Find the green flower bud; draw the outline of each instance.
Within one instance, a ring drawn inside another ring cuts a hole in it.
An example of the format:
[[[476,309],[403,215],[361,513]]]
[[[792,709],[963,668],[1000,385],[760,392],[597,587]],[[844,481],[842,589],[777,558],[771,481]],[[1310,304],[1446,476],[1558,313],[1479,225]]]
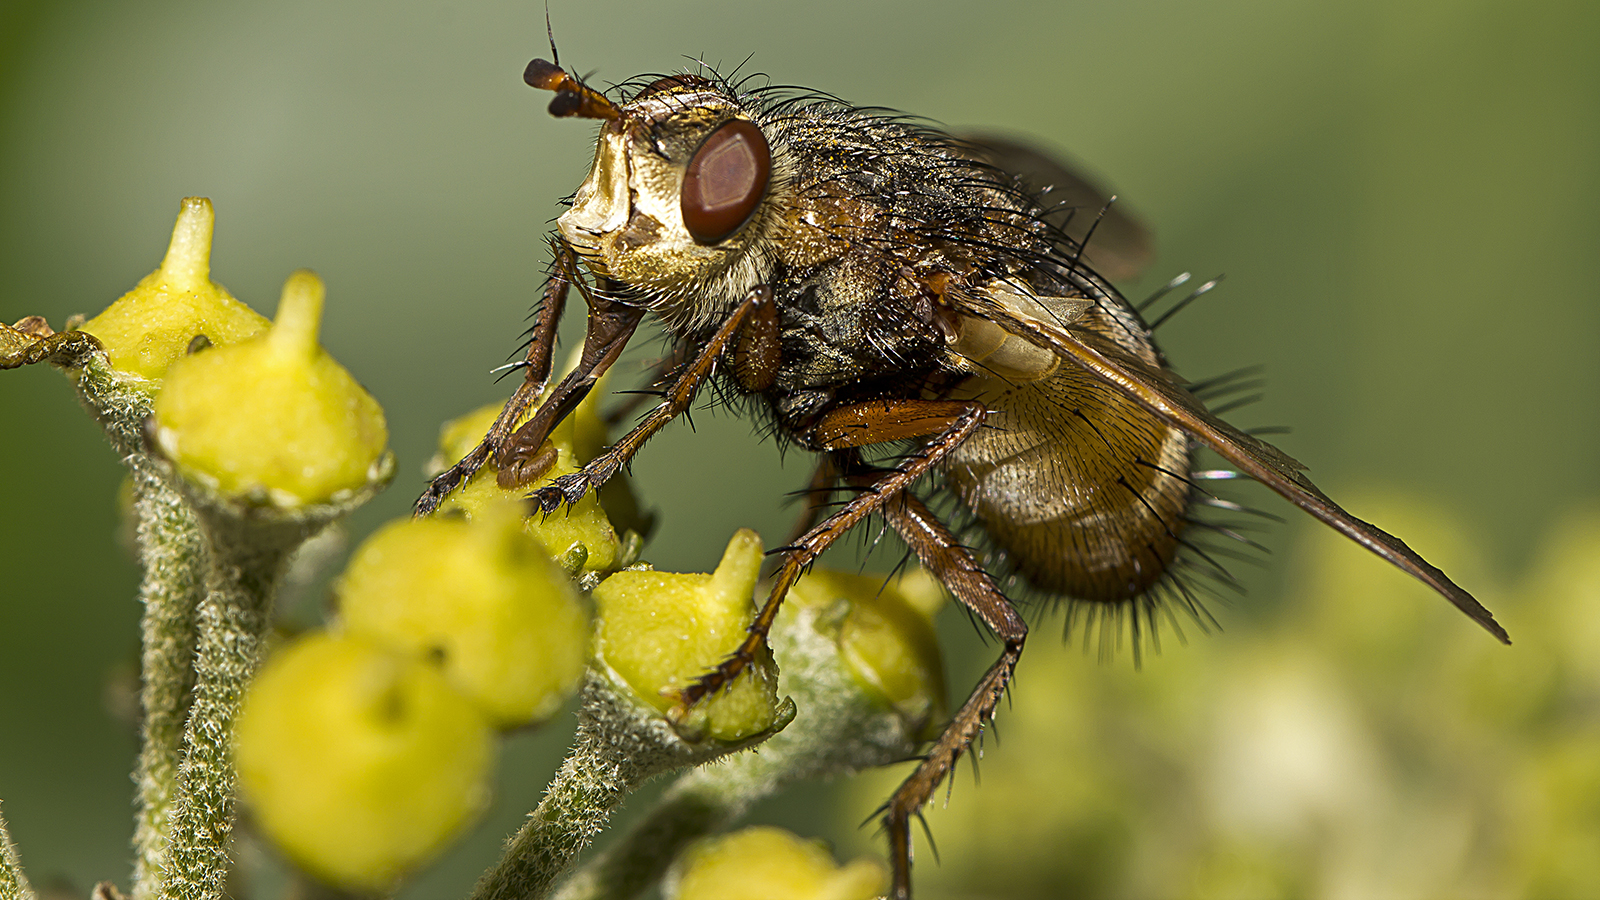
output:
[[[410,657],[389,653],[356,636],[319,633],[298,641],[269,659],[248,694],[237,731],[237,767],[242,791],[262,829],[290,858],[316,877],[352,891],[389,891],[400,877],[434,854],[481,809],[487,798],[494,743],[492,731],[476,707],[448,684],[435,668]]]
[[[668,900],[872,900],[886,893],[889,885],[887,866],[877,860],[863,857],[843,866],[836,865],[828,849],[819,841],[807,841],[784,829],[760,825],[703,841],[688,851],[664,884],[663,896]]]
[[[902,716],[913,734],[938,726],[947,717],[942,659],[931,617],[944,605],[946,593],[933,576],[920,569],[886,582],[882,576],[815,570],[800,578],[791,590],[789,601],[799,607],[827,608],[835,604],[847,604],[839,610],[838,638],[839,652],[860,688]]]
[[[173,362],[185,356],[196,338],[203,335],[213,346],[236,344],[265,330],[269,322],[209,279],[214,213],[210,201],[204,198],[184,198],[166,256],[160,267],[99,315],[80,327],[102,341],[114,369],[154,381],[161,379]]]
[[[755,532],[743,528],[734,535],[713,574],[681,574],[642,570],[621,571],[601,582],[592,592],[597,609],[596,658],[648,705],[665,713],[673,703],[673,694],[731,654],[743,640],[756,611],[751,599],[762,559],[762,542]],[[765,654],[725,690],[700,702],[679,727],[695,735],[726,741],[738,741],[774,727],[778,714],[776,665]]]
[[[524,532],[515,508],[508,504],[490,509],[478,520],[449,517],[397,520],[379,531],[357,549],[338,585],[341,617],[346,629],[383,645],[415,655],[436,658],[446,678],[503,729],[549,718],[576,689],[588,657],[589,622],[567,578],[549,558],[543,547]]]
[[[318,276],[302,269],[286,282],[277,320],[267,332],[243,343],[214,348],[178,359],[168,370],[165,387],[154,404],[155,439],[162,452],[187,478],[227,497],[271,504],[286,509],[343,500],[387,476],[386,426],[380,405],[317,344],[318,328],[325,291]]]
[[[578,471],[587,457],[577,454],[575,434],[581,424],[586,434],[586,446],[592,445],[595,453],[603,442],[603,426],[592,407],[597,390],[555,429],[549,440],[557,449],[557,461],[545,475],[529,486],[507,490],[499,486],[493,462],[487,464],[442,503],[441,509],[459,509],[474,518],[486,508],[510,500],[520,500],[536,489],[563,475]],[[595,494],[591,492],[572,506],[547,515],[531,515],[526,520],[527,531],[542,542],[552,556],[566,557],[581,547],[584,555],[583,570],[596,573],[616,569],[622,548],[616,532]],[[452,464],[465,456],[488,430],[502,407],[490,404],[446,424],[441,432],[441,455]],[[591,431],[599,427],[601,438],[596,442]]]

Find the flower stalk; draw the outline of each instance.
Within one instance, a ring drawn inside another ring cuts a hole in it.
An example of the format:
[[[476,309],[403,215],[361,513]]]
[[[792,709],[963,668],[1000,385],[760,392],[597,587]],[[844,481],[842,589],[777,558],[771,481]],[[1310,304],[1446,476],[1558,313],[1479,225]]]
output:
[[[173,801],[177,793],[184,721],[194,681],[195,620],[204,590],[209,551],[194,512],[145,450],[142,425],[153,410],[150,382],[114,369],[99,339],[83,331],[53,332],[43,321],[32,317],[4,330],[3,368],[47,362],[65,369],[75,381],[80,400],[102,426],[108,439],[130,470],[134,486],[135,530],[143,573],[139,594],[142,607],[142,734],[136,776],[138,798],[134,842],[135,854],[134,899],[143,900],[153,896],[163,870]]]
[[[185,900],[221,897],[228,868],[227,845],[235,817],[234,775],[232,734],[244,693],[258,664],[275,588],[293,546],[279,545],[267,547],[218,545],[207,577],[208,589],[199,611],[195,695],[184,737],[184,754],[179,776],[180,791],[173,812],[160,897]]]
[[[133,900],[153,898],[164,868],[173,801],[176,796],[185,720],[193,687],[197,613],[204,594],[209,550],[195,515],[179,493],[147,464],[144,456],[134,456],[134,469],[136,532],[144,575],[139,589],[142,606],[142,734],[137,773],[138,809],[136,816]]]
[[[510,842],[500,862],[480,880],[473,893],[472,900],[530,900],[545,897],[560,878],[567,873],[578,853],[600,832],[626,797],[651,778],[690,766],[696,766],[763,741],[792,721],[795,709],[792,700],[782,702],[773,728],[741,741],[727,742],[711,739],[692,744],[679,736],[661,713],[642,704],[627,687],[618,685],[613,674],[590,668],[581,692],[579,722],[573,747],[541,801]]]

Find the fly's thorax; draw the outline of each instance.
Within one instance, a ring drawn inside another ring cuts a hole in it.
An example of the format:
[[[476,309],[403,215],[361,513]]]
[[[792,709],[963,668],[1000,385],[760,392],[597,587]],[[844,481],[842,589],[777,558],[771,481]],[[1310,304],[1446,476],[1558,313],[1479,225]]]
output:
[[[783,143],[770,140],[730,95],[706,81],[685,77],[659,89],[648,89],[620,108],[623,116],[602,126],[591,171],[574,196],[571,208],[556,221],[559,231],[596,275],[633,286],[666,318],[699,325],[724,315],[750,289],[771,279],[772,233],[777,229],[791,166]]]

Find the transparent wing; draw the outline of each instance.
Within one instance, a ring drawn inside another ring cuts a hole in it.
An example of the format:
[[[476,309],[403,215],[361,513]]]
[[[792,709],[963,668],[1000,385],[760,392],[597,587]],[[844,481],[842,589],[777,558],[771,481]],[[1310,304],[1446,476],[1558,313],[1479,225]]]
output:
[[[1504,643],[1510,644],[1509,636],[1485,607],[1397,537],[1350,514],[1319,490],[1304,474],[1305,466],[1273,445],[1245,433],[1214,416],[1168,372],[1143,362],[1107,339],[1086,330],[1050,323],[1022,314],[987,292],[950,296],[969,313],[985,318],[1012,334],[1054,352],[1174,426],[1197,438],[1239,469],[1315,517],[1432,588]]]

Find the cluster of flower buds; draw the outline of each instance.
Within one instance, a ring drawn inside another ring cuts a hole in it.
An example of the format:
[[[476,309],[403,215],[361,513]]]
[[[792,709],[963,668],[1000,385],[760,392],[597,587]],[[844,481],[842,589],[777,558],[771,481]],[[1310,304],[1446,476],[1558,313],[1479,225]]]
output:
[[[578,742],[525,835],[519,835],[501,868],[526,889],[522,857],[547,861],[533,894],[547,894],[577,851],[627,793],[653,776],[690,767],[683,790],[708,790],[728,820],[784,782],[904,759],[944,714],[942,670],[929,619],[944,597],[932,581],[813,572],[796,583],[771,639],[728,686],[685,710],[679,694],[744,643],[756,613],[763,542],[752,530],[737,531],[712,573],[663,573],[636,559],[649,524],[622,476],[556,514],[525,516],[527,489],[500,488],[492,463],[479,470],[429,518],[393,521],[359,545],[334,587],[338,613],[325,628],[288,640],[257,670],[278,586],[296,547],[385,487],[395,470],[382,407],[318,342],[325,287],[309,270],[292,274],[270,323],[210,280],[211,204],[193,197],[185,200],[163,265],[101,314],[59,335],[35,319],[0,329],[0,361],[7,367],[48,360],[64,366],[135,472],[135,507],[146,564],[146,749],[142,756],[139,896],[154,896],[159,879],[221,888],[235,779],[262,832],[306,872],[346,892],[387,893],[458,834],[487,801],[498,732],[547,722],[581,689]],[[756,859],[797,900],[854,900],[882,892],[882,866],[861,862],[838,869],[821,849],[775,829],[756,829],[700,846],[673,872],[668,896],[688,900],[740,896],[741,862]],[[607,441],[598,388],[550,435],[556,462],[540,483],[578,471]],[[499,411],[487,406],[445,426],[439,456],[446,464],[465,457]],[[681,828],[670,846],[681,849],[705,832]],[[759,757],[736,752],[766,740],[772,751]],[[701,765],[733,753],[728,766]],[[806,727],[782,733],[799,714]]]

